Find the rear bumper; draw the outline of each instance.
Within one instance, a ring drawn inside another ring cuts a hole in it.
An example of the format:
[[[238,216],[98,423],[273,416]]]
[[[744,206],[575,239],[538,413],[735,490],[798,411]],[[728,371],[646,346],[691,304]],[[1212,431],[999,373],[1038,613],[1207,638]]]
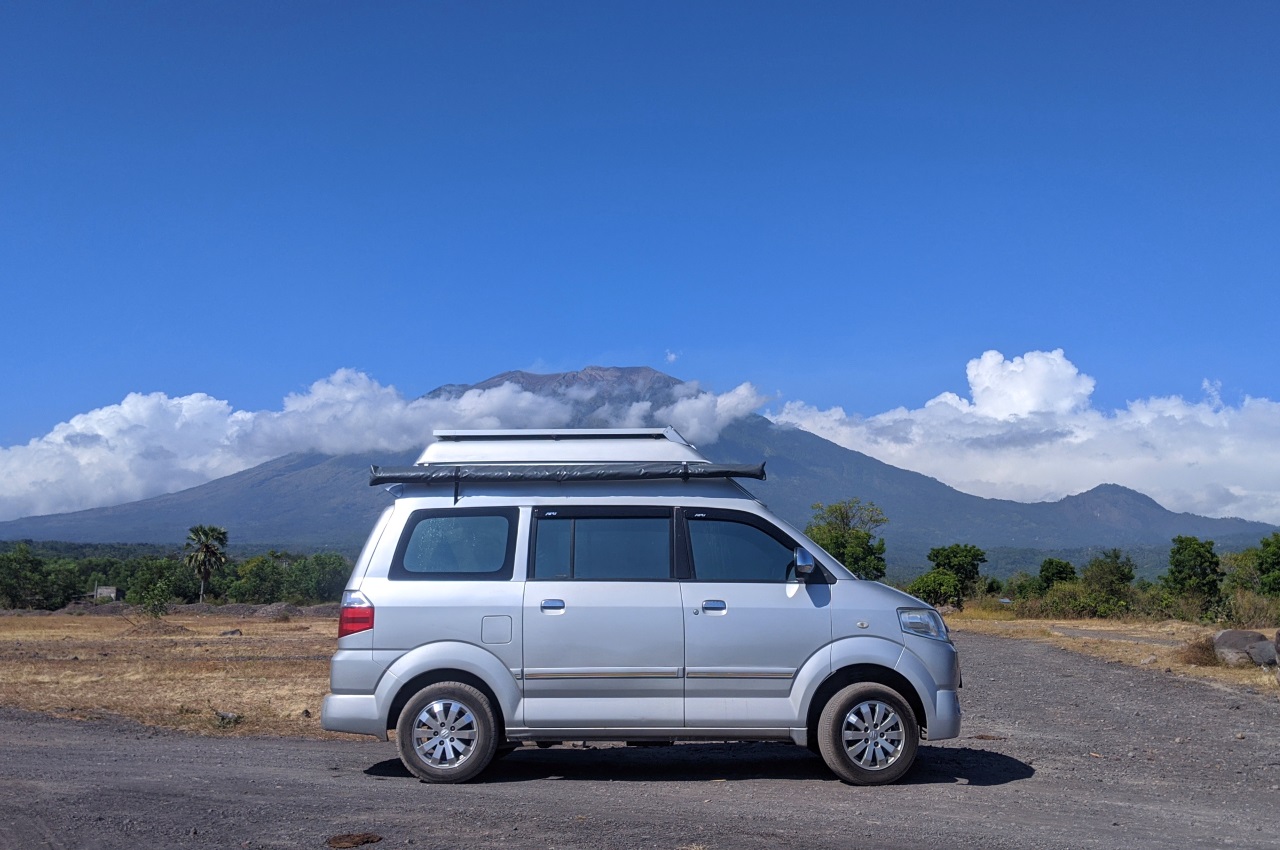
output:
[[[376,698],[372,695],[348,695],[328,694],[322,703],[321,724],[324,730],[369,735],[384,741],[388,739],[387,729],[378,709]]]

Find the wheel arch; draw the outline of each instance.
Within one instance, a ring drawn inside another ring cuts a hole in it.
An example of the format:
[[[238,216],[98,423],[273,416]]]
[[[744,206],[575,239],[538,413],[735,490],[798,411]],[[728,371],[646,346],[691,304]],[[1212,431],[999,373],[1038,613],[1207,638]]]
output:
[[[404,706],[423,688],[443,682],[458,682],[475,688],[481,692],[489,702],[497,722],[496,734],[499,741],[505,740],[506,719],[501,703],[492,688],[480,677],[461,669],[441,668],[424,672],[404,682],[398,689],[389,706],[386,721],[388,731],[395,729]]]
[[[385,730],[396,729],[400,710],[423,687],[445,681],[455,681],[475,687],[489,700],[499,726],[505,735],[505,727],[516,718],[521,695],[514,675],[494,654],[472,644],[450,641],[442,641],[420,646],[400,656],[385,672],[377,688],[376,699]]]
[[[928,715],[919,692],[907,677],[893,669],[872,663],[858,663],[847,665],[836,670],[821,683],[810,701],[806,719],[806,727],[809,741],[816,741],[818,721],[824,707],[833,696],[848,685],[869,682],[880,684],[897,692],[908,704],[923,735],[927,729]]]

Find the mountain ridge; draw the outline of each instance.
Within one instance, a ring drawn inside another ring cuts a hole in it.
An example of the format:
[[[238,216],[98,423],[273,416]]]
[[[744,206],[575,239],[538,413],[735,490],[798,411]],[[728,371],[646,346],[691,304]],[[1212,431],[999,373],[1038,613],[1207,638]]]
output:
[[[1168,511],[1145,494],[1109,482],[1053,502],[1026,503],[968,495],[924,474],[902,469],[751,412],[724,425],[715,441],[699,446],[711,460],[728,463],[767,463],[768,479],[747,486],[783,518],[803,529],[816,502],[829,503],[855,497],[876,503],[891,520],[883,529],[891,575],[926,569],[928,549],[965,541],[989,550],[1041,552],[1136,547],[1167,551],[1173,536],[1187,535],[1213,539],[1224,547],[1253,545],[1276,529],[1268,524],[1235,518],[1218,519]],[[365,452],[347,455],[294,453],[190,489],[122,505],[0,522],[0,539],[62,540],[72,542],[180,542],[192,524],[226,526],[239,541],[309,549],[332,548],[354,554],[378,514],[391,501],[385,492],[367,486],[369,465],[411,465],[421,451],[420,446],[401,452]],[[506,372],[476,384],[446,384],[426,394],[438,399],[511,384],[534,394],[556,398],[565,404],[571,428],[615,425],[620,417],[648,416],[700,391],[696,382],[683,381],[648,367],[592,367],[574,372],[543,375],[521,371]]]

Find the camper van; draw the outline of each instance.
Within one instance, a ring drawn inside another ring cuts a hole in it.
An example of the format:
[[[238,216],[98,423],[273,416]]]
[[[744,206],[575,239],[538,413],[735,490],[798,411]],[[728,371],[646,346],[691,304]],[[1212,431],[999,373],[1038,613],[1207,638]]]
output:
[[[338,642],[322,716],[324,729],[395,739],[404,765],[425,782],[467,782],[524,742],[790,741],[817,752],[837,777],[852,784],[893,783],[910,769],[920,741],[954,738],[960,729],[958,657],[941,615],[928,604],[882,584],[858,579],[797,529],[775,515],[739,482],[764,478],[764,467],[714,464],[671,428],[665,429],[439,431],[413,467],[372,468],[370,484],[387,488],[395,498],[377,521],[354,567],[342,600]]]

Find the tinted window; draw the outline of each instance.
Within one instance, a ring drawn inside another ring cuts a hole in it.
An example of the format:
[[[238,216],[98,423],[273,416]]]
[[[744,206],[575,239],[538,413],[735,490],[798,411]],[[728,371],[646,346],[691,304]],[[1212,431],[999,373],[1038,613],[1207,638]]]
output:
[[[721,519],[689,517],[688,527],[694,574],[697,580],[729,582],[738,581],[786,581],[794,557],[793,549],[763,530],[747,523]]]
[[[537,527],[533,574],[538,579],[612,580],[658,580],[671,578],[671,522],[669,517],[583,516],[540,517]]]
[[[517,512],[513,510],[483,511],[429,511],[417,511],[410,519],[397,550],[390,577],[401,579],[509,579],[512,573]]]
[[[566,579],[571,577],[573,519],[541,519],[538,525],[535,552],[535,575],[540,578],[555,579]]]

